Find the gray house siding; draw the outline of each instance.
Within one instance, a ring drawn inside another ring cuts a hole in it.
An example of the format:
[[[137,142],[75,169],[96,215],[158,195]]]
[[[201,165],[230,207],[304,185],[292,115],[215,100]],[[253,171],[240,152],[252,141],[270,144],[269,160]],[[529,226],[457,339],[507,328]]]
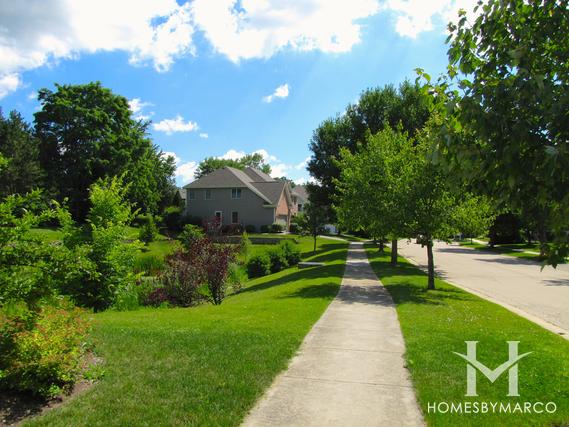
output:
[[[238,223],[245,225],[254,225],[258,232],[262,225],[268,225],[275,222],[275,208],[262,206],[267,202],[247,188],[241,188],[241,199],[231,199],[232,192],[232,188],[214,188],[208,189],[211,193],[211,199],[207,200],[205,198],[206,189],[200,188],[191,189],[187,187],[186,202],[186,211],[188,215],[209,219],[214,217],[216,211],[222,211],[222,222],[224,226],[232,223],[232,213],[237,211],[238,217]],[[194,193],[195,199],[190,199],[190,190]]]

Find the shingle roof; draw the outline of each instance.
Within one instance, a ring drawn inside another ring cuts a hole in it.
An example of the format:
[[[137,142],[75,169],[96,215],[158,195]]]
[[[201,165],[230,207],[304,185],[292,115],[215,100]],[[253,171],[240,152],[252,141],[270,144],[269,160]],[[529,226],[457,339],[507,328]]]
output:
[[[244,171],[230,167],[225,167],[216,170],[201,178],[185,186],[184,188],[196,189],[215,188],[248,188],[264,200],[267,204],[277,205],[286,183],[283,181],[278,181],[258,170],[252,168],[248,168]]]
[[[296,195],[306,201],[308,201],[308,194],[305,186],[301,185],[296,185],[292,190],[292,194],[295,195]]]

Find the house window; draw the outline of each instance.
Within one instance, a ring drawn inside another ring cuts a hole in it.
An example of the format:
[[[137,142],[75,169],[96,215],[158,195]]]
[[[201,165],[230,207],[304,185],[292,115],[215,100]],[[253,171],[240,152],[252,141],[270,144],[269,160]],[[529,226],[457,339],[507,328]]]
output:
[[[217,223],[220,224],[222,223],[222,211],[215,211],[215,218]]]
[[[204,199],[207,200],[211,200],[212,198],[212,193],[211,189],[206,189],[204,193]]]
[[[239,188],[233,188],[231,194],[231,198],[234,199],[239,199],[241,198],[241,194],[242,190]]]
[[[189,190],[189,200],[195,200],[195,190]]]
[[[233,211],[232,214],[232,224],[237,224],[239,221],[238,217],[238,213],[237,211]]]

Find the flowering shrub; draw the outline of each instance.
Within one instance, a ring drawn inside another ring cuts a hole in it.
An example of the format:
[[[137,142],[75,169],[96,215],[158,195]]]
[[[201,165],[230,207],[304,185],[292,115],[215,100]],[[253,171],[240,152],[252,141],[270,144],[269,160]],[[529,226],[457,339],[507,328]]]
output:
[[[196,259],[187,252],[182,250],[178,250],[166,258],[165,262],[166,266],[160,277],[163,292],[167,295],[166,299],[175,305],[186,307],[197,304],[201,298],[199,290],[200,286],[205,283],[203,268]],[[153,298],[161,299],[161,291],[156,290]],[[161,300],[160,303],[164,302],[166,300]]]
[[[76,380],[80,370],[80,362],[85,350],[85,341],[90,325],[83,310],[67,305],[43,306],[35,313],[26,309],[17,310],[18,314],[8,314],[4,311],[0,312],[0,388],[28,392],[45,397],[53,397],[68,389]]]

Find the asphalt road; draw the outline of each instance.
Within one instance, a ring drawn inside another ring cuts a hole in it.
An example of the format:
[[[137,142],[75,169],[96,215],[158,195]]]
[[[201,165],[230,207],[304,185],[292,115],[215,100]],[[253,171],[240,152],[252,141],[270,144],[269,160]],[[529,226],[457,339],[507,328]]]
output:
[[[445,280],[493,301],[499,303],[536,322],[541,324],[556,332],[565,332],[565,337],[569,339],[569,265],[560,265],[555,269],[549,266],[542,270],[539,263],[505,255],[501,255],[445,243],[437,242],[434,249],[435,268],[438,275]],[[415,243],[404,240],[399,242],[399,254],[423,267],[427,265],[426,249]],[[555,329],[560,327],[561,331]]]

